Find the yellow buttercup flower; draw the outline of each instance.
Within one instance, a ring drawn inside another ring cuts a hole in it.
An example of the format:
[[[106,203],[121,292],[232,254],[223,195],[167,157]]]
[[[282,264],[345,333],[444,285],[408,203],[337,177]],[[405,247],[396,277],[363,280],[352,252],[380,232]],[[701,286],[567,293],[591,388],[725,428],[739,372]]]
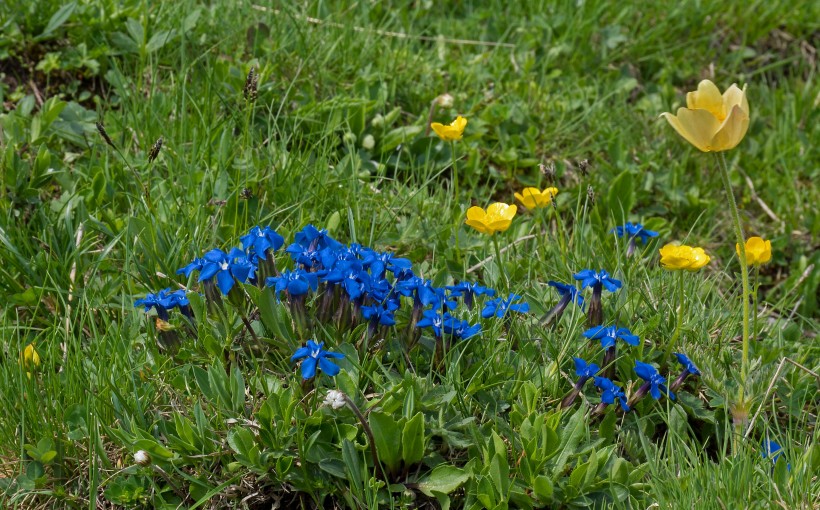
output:
[[[768,263],[772,259],[771,245],[771,241],[763,239],[759,237],[750,237],[745,244],[746,259],[747,265],[755,266]],[[736,250],[739,256],[740,252],[739,244],[736,244]]]
[[[682,270],[695,271],[705,266],[711,259],[702,248],[683,245],[667,244],[659,250],[661,258],[660,260],[661,264],[665,269],[674,270]]]
[[[558,192],[558,189],[554,187],[545,188],[542,192],[537,188],[531,187],[523,189],[521,193],[515,193],[514,196],[518,200],[528,209],[532,209],[544,207],[550,205]]]
[[[467,210],[465,223],[481,233],[491,235],[497,232],[504,232],[510,227],[511,222],[517,211],[517,206],[503,203],[493,203],[485,210],[476,206],[471,207]]]
[[[430,126],[441,139],[445,141],[450,141],[461,140],[464,131],[467,124],[467,119],[461,116],[458,116],[450,125],[445,125],[435,122],[431,123]]]
[[[687,108],[678,108],[676,116],[670,113],[661,114],[682,137],[703,152],[730,150],[737,146],[748,130],[750,111],[744,88],[740,90],[734,83],[721,95],[716,85],[707,79],[699,83],[697,91],[687,93]]]

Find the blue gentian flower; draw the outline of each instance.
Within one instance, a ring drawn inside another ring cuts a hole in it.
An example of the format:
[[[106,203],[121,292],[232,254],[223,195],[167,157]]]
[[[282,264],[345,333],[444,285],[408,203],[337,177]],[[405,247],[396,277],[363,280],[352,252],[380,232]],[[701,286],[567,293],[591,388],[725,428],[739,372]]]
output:
[[[628,236],[628,238],[640,238],[644,245],[651,238],[658,237],[658,232],[653,231],[646,229],[639,223],[635,223],[627,222],[625,225],[616,227],[609,232],[615,232],[620,237]]]
[[[597,339],[601,341],[601,345],[605,350],[615,346],[616,339],[620,338],[630,345],[635,346],[639,345],[639,336],[631,334],[630,330],[626,328],[618,328],[615,326],[596,326],[584,331],[583,336],[591,340]]]
[[[783,453],[782,447],[777,442],[769,440],[764,439],[761,444],[762,449],[761,453],[761,457],[764,459],[771,458],[772,464],[776,464],[777,460]],[[787,470],[790,471],[791,467],[790,463],[787,463]]]
[[[594,385],[602,390],[601,399],[602,404],[606,405],[615,403],[616,398],[621,407],[625,412],[629,412],[630,410],[626,396],[622,389],[616,385],[609,378],[596,376],[594,379]],[[604,406],[599,409],[602,411]]]
[[[312,225],[308,225],[294,235],[294,239],[295,243],[305,248],[312,248],[315,250],[321,250],[330,247],[336,249],[342,248],[344,245],[329,236],[328,231],[324,229],[318,229]]]
[[[578,273],[573,275],[574,278],[582,282],[582,288],[593,287],[594,290],[597,286],[602,286],[610,292],[616,292],[622,285],[621,281],[612,278],[606,270],[602,270],[598,272],[589,269],[585,269]]]
[[[646,381],[636,393],[635,400],[637,400],[649,391],[652,397],[657,400],[660,399],[662,392],[668,395],[674,401],[675,396],[665,385],[666,379],[658,373],[656,368],[649,364],[637,361],[634,369],[637,375]]]
[[[556,289],[556,290],[562,298],[562,302],[564,299],[568,302],[574,302],[584,310],[584,297],[575,286],[554,281],[549,281],[548,285]]]
[[[576,357],[574,360],[576,370],[576,374],[579,378],[571,391],[562,401],[560,405],[561,408],[569,407],[575,400],[588,380],[593,377],[600,371],[600,367],[593,363],[588,363],[584,360]]]
[[[267,286],[273,287],[278,299],[278,295],[283,291],[287,291],[290,296],[300,296],[308,293],[309,290],[317,291],[318,285],[318,277],[316,273],[297,268],[291,271],[286,270],[280,276],[272,277],[268,277],[265,282]]]
[[[574,360],[576,376],[584,378],[590,378],[596,375],[600,371],[600,367],[594,363],[588,363],[581,358],[575,357]]]
[[[694,364],[686,355],[679,353],[674,353],[679,363],[683,366],[685,371],[693,375],[701,375],[700,371]]]
[[[395,325],[394,312],[399,308],[393,301],[389,301],[384,305],[378,304],[370,306],[368,304],[361,307],[362,316],[373,324],[376,324],[384,326],[391,326]]]
[[[195,258],[191,263],[184,267],[176,271],[176,274],[184,274],[188,278],[193,271],[201,271],[203,266],[207,261],[203,258]]]
[[[298,243],[291,243],[285,250],[297,264],[301,265],[306,269],[310,269],[320,265],[319,251],[316,247],[310,246],[303,246]]]
[[[266,259],[266,253],[269,249],[273,252],[277,251],[284,243],[284,238],[269,227],[262,228],[257,226],[251,228],[248,233],[240,237],[243,248],[248,254],[262,259]]]
[[[322,372],[330,376],[336,376],[339,372],[341,368],[331,361],[331,359],[340,359],[344,357],[344,354],[331,352],[323,349],[324,342],[317,344],[312,340],[308,340],[306,345],[297,349],[291,358],[291,362],[304,358],[301,367],[302,378],[306,380],[315,377],[317,368],[317,363]]]
[[[468,321],[458,319],[447,313],[444,315],[443,328],[444,333],[459,339],[464,340],[481,333],[481,324],[476,324],[471,326]]]
[[[187,306],[189,301],[184,291],[181,289],[171,292],[169,287],[155,294],[149,293],[143,298],[135,301],[134,306],[144,306],[146,313],[153,308],[161,308],[165,310],[169,310],[175,307]]]
[[[235,282],[243,283],[254,276],[255,268],[243,251],[237,248],[233,248],[229,253],[216,249],[211,250],[204,255],[205,262],[202,267],[198,281],[209,281],[216,276],[216,282],[222,293],[226,296],[234,286]]]
[[[691,376],[697,376],[702,375],[700,371],[686,355],[679,353],[674,353],[679,363],[683,366],[683,370],[670,386],[672,391],[676,391],[681,386],[682,386],[687,377]]]
[[[498,298],[488,301],[482,311],[481,316],[486,319],[495,316],[502,319],[507,313],[508,311],[512,311],[520,313],[527,313],[529,310],[529,304],[525,302],[516,304],[512,302],[521,299],[521,296],[516,294],[511,293],[506,299]]]
[[[437,309],[445,308],[452,310],[457,307],[457,302],[453,299],[448,300],[445,288],[435,287],[430,280],[425,280],[421,285],[417,286],[417,291],[419,299],[422,305],[431,307]]]
[[[324,278],[325,282],[341,284],[351,300],[357,300],[370,290],[371,279],[369,274],[364,270],[361,263],[356,259],[351,261],[339,261],[336,265]]]
[[[614,292],[622,286],[620,281],[610,277],[606,270],[597,271],[587,269],[573,275],[575,279],[581,281],[583,289],[591,286],[593,290],[593,294],[589,304],[587,315],[587,323],[590,327],[599,325],[603,323],[603,311],[601,303],[601,296],[604,287],[610,292]]]
[[[343,246],[338,248],[334,247],[329,247],[319,250],[318,257],[322,268],[329,270],[335,269],[338,265],[353,261],[359,261],[358,257],[355,252],[347,247]]]
[[[543,324],[557,323],[570,302],[575,302],[583,311],[584,307],[584,297],[574,285],[569,285],[554,281],[549,281],[548,285],[556,289],[561,297],[558,303],[545,314],[541,320]]]
[[[442,315],[434,310],[425,310],[423,313],[423,318],[417,322],[416,327],[421,328],[430,327],[437,338],[441,337],[444,320]]]
[[[409,270],[412,266],[411,261],[405,258],[397,257],[391,253],[387,252],[379,252],[365,248],[362,252],[362,262],[364,266],[370,269],[372,275],[377,278],[383,278],[387,270],[389,270],[394,273]]]
[[[472,310],[474,302],[474,296],[479,295],[486,295],[490,297],[494,297],[496,293],[494,289],[484,287],[474,282],[465,282],[463,281],[451,286],[447,286],[446,289],[450,291],[450,297],[463,297],[463,301],[469,310]]]

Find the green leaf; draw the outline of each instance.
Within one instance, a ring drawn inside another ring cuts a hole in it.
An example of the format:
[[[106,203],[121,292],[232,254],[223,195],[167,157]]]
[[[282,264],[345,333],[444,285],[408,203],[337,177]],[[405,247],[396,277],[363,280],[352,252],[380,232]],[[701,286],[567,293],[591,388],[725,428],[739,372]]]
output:
[[[146,45],[146,53],[152,53],[156,51],[162,47],[168,42],[175,38],[175,30],[165,30],[156,33],[152,36]]]
[[[498,494],[505,498],[508,495],[510,482],[509,475],[509,466],[505,450],[505,452],[497,452],[493,457],[490,464],[489,473]]]
[[[611,182],[607,197],[607,204],[609,208],[609,212],[616,223],[621,224],[628,220],[630,212],[634,206],[635,198],[635,194],[633,186],[633,179],[629,170],[624,170]]]
[[[419,411],[409,420],[405,424],[402,433],[402,457],[406,466],[411,466],[421,461],[424,455],[425,449],[424,443],[425,433],[425,426],[423,414]]]
[[[540,475],[535,478],[533,485],[533,489],[536,496],[541,503],[546,503],[552,500],[554,491],[552,481],[544,475]]]
[[[73,12],[77,5],[77,1],[64,5],[53,14],[44,30],[40,35],[36,37],[36,40],[40,40],[48,37],[61,26],[66,22]]]
[[[143,46],[145,37],[143,27],[141,23],[137,20],[132,18],[128,18],[126,22],[126,28],[131,38],[135,43],[137,48],[141,48]]]
[[[230,380],[231,398],[232,409],[237,413],[242,414],[244,409],[245,399],[245,382],[242,373],[238,367],[233,367],[232,376]]]
[[[434,493],[445,494],[449,494],[453,492],[468,480],[471,476],[465,470],[450,465],[440,464],[418,483],[418,489],[428,497],[433,497]]]
[[[373,434],[378,457],[383,464],[387,467],[389,471],[394,472],[398,469],[400,459],[401,437],[401,430],[397,422],[390,416],[384,413],[378,412],[372,412],[369,417],[369,421]]]
[[[400,145],[411,140],[423,131],[423,127],[410,125],[412,126],[403,126],[392,130],[384,135],[380,148],[382,154],[386,153],[395,149]]]

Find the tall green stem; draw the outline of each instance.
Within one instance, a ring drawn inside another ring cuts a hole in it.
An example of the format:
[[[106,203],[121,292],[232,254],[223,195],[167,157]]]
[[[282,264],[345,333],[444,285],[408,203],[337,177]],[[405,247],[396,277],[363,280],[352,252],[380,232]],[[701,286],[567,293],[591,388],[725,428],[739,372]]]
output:
[[[501,256],[500,248],[498,241],[498,237],[496,234],[492,234],[491,237],[493,242],[495,253],[496,258],[496,262],[506,284],[506,288],[505,290],[509,291],[510,284],[506,272]]]
[[[723,152],[717,152],[717,160],[733,219],[741,267],[742,293],[742,309],[743,313],[742,334],[741,383],[739,387],[739,393],[738,404],[743,405],[744,401],[744,393],[748,372],[749,332],[749,321],[750,313],[749,298],[750,294],[749,279],[745,245],[745,239],[738,210],[731,186],[729,175],[729,168]]]
[[[678,300],[677,321],[675,330],[672,338],[669,342],[665,351],[662,363],[665,363],[674,349],[681,332],[684,313],[684,271],[678,271],[679,275],[678,286]]]
[[[455,150],[455,142],[451,140],[450,144],[451,148],[452,164],[452,178],[453,188],[455,199],[456,207],[460,207],[459,194],[459,186],[458,179],[457,162]]]

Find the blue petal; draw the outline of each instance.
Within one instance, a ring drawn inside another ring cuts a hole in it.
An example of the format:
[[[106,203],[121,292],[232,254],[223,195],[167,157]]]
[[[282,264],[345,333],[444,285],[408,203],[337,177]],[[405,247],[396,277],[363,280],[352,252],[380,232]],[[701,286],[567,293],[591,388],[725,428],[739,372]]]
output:
[[[319,359],[319,366],[324,373],[329,376],[334,376],[338,374],[340,370],[340,367],[324,357]]]
[[[605,334],[607,327],[603,326],[596,326],[586,330],[582,335],[589,339],[596,339]]]
[[[658,387],[658,385],[652,384],[650,390],[651,395],[654,399],[659,400],[661,396],[661,393]]]
[[[302,379],[309,379],[314,377],[316,373],[316,368],[317,360],[314,358],[309,356],[302,362],[301,369]]]
[[[649,364],[638,361],[636,361],[634,370],[638,376],[647,381],[651,380],[652,378],[658,374],[657,370],[653,366]]]
[[[639,336],[635,335],[624,334],[620,336],[620,338],[630,345],[635,346],[639,345]]]
[[[227,271],[220,271],[217,275],[217,282],[220,289],[224,295],[228,295],[228,294],[234,285],[235,282],[233,276]]]
[[[293,361],[303,358],[309,355],[311,351],[310,351],[309,347],[303,346],[296,350],[294,354],[292,356],[290,360]]]

